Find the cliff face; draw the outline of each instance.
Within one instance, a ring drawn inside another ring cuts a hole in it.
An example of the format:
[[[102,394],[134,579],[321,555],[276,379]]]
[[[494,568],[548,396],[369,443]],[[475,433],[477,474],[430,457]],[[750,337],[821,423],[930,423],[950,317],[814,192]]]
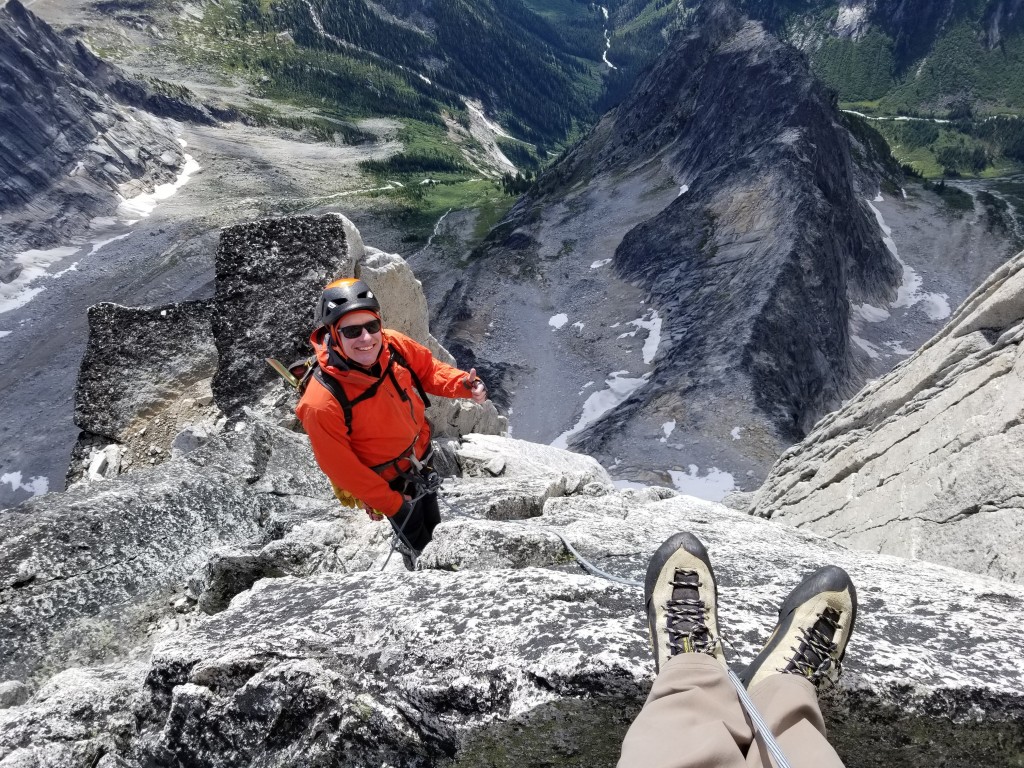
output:
[[[618,370],[644,380],[617,408],[566,441],[612,465],[619,458],[637,474],[659,467],[718,466],[749,482],[764,474],[773,457],[863,382],[860,355],[849,343],[850,302],[887,303],[900,281],[900,266],[886,249],[864,196],[875,196],[885,169],[876,163],[871,144],[854,139],[825,90],[811,77],[803,56],[721,3],[695,22],[692,32],[677,38],[632,95],[542,179],[493,234],[462,288],[463,316],[451,330],[487,360],[517,364],[506,388],[530,394],[511,401],[515,413],[535,410],[537,390],[555,389],[566,408],[545,414],[544,423],[526,423],[517,434],[548,442],[573,425],[580,413],[576,392]],[[536,334],[525,357],[509,361],[510,339],[522,333],[524,306],[567,315],[566,332]],[[622,338],[640,322],[657,357]],[[545,378],[541,368],[555,364],[559,378]],[[517,297],[503,308],[501,294]],[[501,289],[490,288],[497,272]]]
[[[3,242],[0,256],[16,253],[22,247],[43,245],[86,224],[91,217],[113,213],[121,199],[119,194],[129,197],[149,186],[173,179],[186,160],[171,126],[150,115],[120,104],[109,94],[126,85],[121,73],[98,59],[80,43],[68,43],[16,0],[9,0],[0,11],[0,98],[6,106],[0,115],[0,232]]]
[[[825,534],[836,541],[856,548],[944,563],[1009,581],[1024,583],[1024,485],[1019,468],[1024,460],[1024,430],[1021,425],[1024,318],[1024,254],[1020,254],[991,276],[955,313],[946,327],[902,366],[865,388],[843,408],[823,419],[805,440],[783,455],[755,497],[752,513]]]

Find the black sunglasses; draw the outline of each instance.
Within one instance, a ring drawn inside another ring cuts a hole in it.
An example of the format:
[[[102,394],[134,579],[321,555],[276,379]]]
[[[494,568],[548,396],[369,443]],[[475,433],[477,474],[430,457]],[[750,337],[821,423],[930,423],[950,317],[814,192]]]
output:
[[[380,331],[381,327],[381,322],[378,318],[363,324],[357,324],[346,326],[339,326],[338,329],[342,336],[348,339],[353,340],[359,338],[362,334],[363,328],[370,334],[374,334]]]

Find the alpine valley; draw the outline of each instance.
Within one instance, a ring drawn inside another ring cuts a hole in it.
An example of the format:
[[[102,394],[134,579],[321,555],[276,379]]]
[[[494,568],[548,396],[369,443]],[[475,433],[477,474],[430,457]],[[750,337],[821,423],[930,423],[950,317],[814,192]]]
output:
[[[730,663],[738,669],[756,654],[789,587],[813,566],[838,563],[854,576],[862,604],[842,683],[822,701],[831,739],[847,766],[1020,766],[1024,760],[1024,558],[1024,374],[1024,4],[1018,0],[770,1],[750,0],[6,0],[0,10],[0,724],[0,768],[190,766],[609,766],[653,679],[641,595],[634,585],[658,544],[678,529],[697,532],[714,557]],[[386,526],[338,505],[293,414],[296,396],[263,361],[304,357],[315,296],[332,278],[358,275],[382,298],[384,322],[487,381],[491,403],[437,400],[430,410],[442,476],[442,523],[411,573],[392,555]],[[581,555],[627,584],[581,571]]]

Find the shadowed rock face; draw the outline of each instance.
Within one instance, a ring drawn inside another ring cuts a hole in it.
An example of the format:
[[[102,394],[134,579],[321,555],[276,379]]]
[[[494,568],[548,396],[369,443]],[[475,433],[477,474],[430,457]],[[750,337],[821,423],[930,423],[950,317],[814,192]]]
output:
[[[353,226],[340,216],[302,216],[267,220],[229,228],[222,233],[217,255],[217,275],[213,329],[220,361],[212,387],[218,405],[226,414],[234,415],[243,404],[253,404],[277,375],[264,363],[267,357],[279,357],[286,365],[308,355],[314,303],[324,286],[335,278],[353,274],[356,262],[363,257],[363,244]]]
[[[784,454],[754,499],[751,513],[813,530],[851,547],[942,563],[1013,582],[1024,583],[1024,435],[1022,424],[1024,311],[1024,254],[1020,254],[994,273],[955,313],[945,328],[904,364],[864,389],[844,407],[822,420],[805,440]]]
[[[95,305],[89,309],[89,341],[76,384],[75,423],[82,431],[73,452],[66,483],[70,484],[88,476],[97,450],[114,451],[106,460],[102,471],[94,465],[90,474],[110,477],[128,469],[161,462],[170,456],[173,441],[184,428],[206,421],[208,432],[220,414],[212,404],[210,382],[218,362],[212,334],[213,302],[196,301],[155,308],[130,308],[108,303]]]
[[[679,334],[653,378],[666,387],[687,377],[696,383],[682,392],[710,406],[709,392],[735,390],[728,380],[735,377],[785,441],[799,439],[824,414],[836,406],[859,382],[848,335],[850,302],[894,297],[902,271],[882,244],[874,218],[857,192],[853,145],[826,91],[809,75],[802,55],[766,34],[758,24],[719,13],[711,32],[676,42],[635,95],[618,109],[613,140],[599,149],[612,158],[633,157],[655,146],[659,128],[676,125],[675,144],[667,152],[683,177],[691,180],[688,190],[656,216],[627,233],[613,261],[620,275],[647,288]],[[594,449],[613,435],[617,425],[611,421],[582,443]],[[650,394],[629,404],[634,411],[650,401]],[[671,105],[667,110],[654,111],[650,103],[662,100]],[[635,146],[624,145],[622,138],[635,135]]]
[[[61,234],[79,229],[93,216],[110,214],[118,207],[120,186],[138,179],[145,185],[171,180],[185,161],[171,127],[147,114],[126,108],[109,96],[120,82],[126,95],[126,78],[116,69],[99,60],[80,43],[68,43],[16,0],[9,0],[0,11],[0,100],[6,105],[0,116],[0,213],[7,214],[0,232],[7,247],[48,244]]]

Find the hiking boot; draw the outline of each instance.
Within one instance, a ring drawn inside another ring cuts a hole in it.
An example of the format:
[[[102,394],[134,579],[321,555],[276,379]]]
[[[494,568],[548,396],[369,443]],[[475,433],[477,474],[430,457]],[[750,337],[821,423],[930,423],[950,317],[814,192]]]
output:
[[[716,657],[724,666],[725,658],[718,633],[717,618],[717,589],[713,571],[705,546],[694,536],[686,531],[675,534],[662,544],[649,561],[645,582],[645,598],[656,671],[670,658],[681,653],[703,653]]]
[[[404,566],[408,571],[412,571],[416,570],[416,563],[419,553],[400,540],[395,539],[393,543],[393,549],[401,555]]]
[[[772,674],[781,673],[800,675],[808,679],[819,689],[826,679],[835,684],[841,672],[841,664],[856,617],[857,601],[855,588],[848,574],[837,566],[826,566],[806,576],[784,601],[779,611],[779,620],[765,647],[740,676],[748,689]]]

